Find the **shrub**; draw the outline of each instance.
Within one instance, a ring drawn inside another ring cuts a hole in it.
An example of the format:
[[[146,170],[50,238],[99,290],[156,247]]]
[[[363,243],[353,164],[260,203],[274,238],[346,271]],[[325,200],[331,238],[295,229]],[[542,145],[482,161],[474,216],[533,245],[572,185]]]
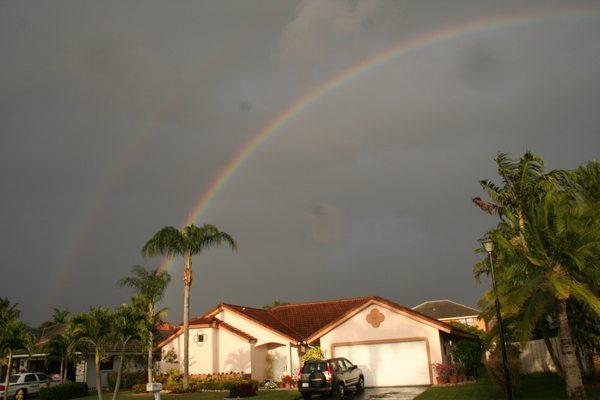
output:
[[[40,389],[38,396],[39,400],[65,400],[83,397],[86,397],[88,394],[88,385],[84,382],[68,382],[70,383],[65,383],[55,386],[48,387]]]
[[[254,380],[244,380],[246,381],[236,382],[229,390],[229,398],[236,398],[256,396],[258,389],[258,382]]]
[[[306,351],[302,357],[302,361],[305,362],[309,360],[321,360],[325,358],[324,353],[321,348],[320,346],[315,346]]]
[[[477,376],[477,367],[481,361],[483,353],[481,345],[479,342],[468,340],[461,340],[456,343],[452,349],[452,354],[455,360],[463,364],[465,369],[465,374],[468,375]]]
[[[120,389],[128,389],[137,384],[143,384],[147,383],[147,373],[144,369],[144,371],[128,372],[122,372],[121,380]],[[116,381],[116,372],[112,371],[107,374],[108,385],[111,390],[114,389]]]
[[[505,381],[504,376],[502,354],[498,345],[491,353],[486,363],[486,368],[491,378],[499,388],[504,388]],[[507,345],[508,367],[512,386],[514,391],[517,391],[521,383],[521,377],[520,372],[521,368],[520,357],[520,352],[517,346],[511,345]]]
[[[453,373],[454,372],[454,368],[452,365],[440,363],[437,363],[433,365],[433,366],[437,376],[442,377],[447,380]]]
[[[135,384],[131,386],[131,392],[134,393],[145,393],[146,391],[146,384],[144,384],[138,383],[140,384]]]
[[[193,391],[195,391],[192,384],[186,390],[183,386],[183,382],[174,382],[172,383],[168,383],[165,388],[165,389],[171,391],[169,392],[177,394],[181,393],[185,393]]]
[[[183,373],[179,370],[177,369],[173,369],[168,372],[167,384],[168,383],[173,383],[182,382],[183,377]]]
[[[277,383],[273,381],[268,380],[264,382],[263,387],[266,389],[274,389],[278,388],[278,384]]]

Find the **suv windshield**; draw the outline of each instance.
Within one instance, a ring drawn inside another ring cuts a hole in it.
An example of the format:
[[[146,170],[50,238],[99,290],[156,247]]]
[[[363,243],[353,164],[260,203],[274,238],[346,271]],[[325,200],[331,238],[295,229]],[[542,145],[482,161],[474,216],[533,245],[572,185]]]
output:
[[[304,364],[302,371],[304,373],[311,373],[315,371],[326,371],[327,369],[326,362],[322,361],[324,362],[309,362]]]
[[[19,377],[19,375],[10,375],[9,379],[9,383],[16,383],[18,381]]]

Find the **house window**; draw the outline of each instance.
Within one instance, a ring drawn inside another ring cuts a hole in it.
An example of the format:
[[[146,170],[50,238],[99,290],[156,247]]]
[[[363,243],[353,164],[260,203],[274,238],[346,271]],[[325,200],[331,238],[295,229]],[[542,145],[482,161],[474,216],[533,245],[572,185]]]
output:
[[[100,370],[113,370],[113,357],[110,357],[100,362]]]

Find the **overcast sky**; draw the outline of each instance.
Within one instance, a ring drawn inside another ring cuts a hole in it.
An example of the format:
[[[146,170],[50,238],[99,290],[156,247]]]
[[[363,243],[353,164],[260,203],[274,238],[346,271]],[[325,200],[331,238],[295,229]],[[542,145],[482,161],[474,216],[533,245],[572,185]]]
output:
[[[0,295],[20,304],[24,320],[35,325],[50,317],[52,306],[77,311],[99,304],[114,307],[130,298],[131,293],[114,285],[135,263],[155,268],[161,259],[143,259],[139,250],[155,231],[166,225],[180,225],[221,169],[257,133],[297,99],[350,66],[414,37],[499,16],[580,10],[577,16],[535,20],[458,36],[417,49],[368,70],[331,91],[296,116],[255,151],[224,186],[199,222],[215,224],[238,239],[239,251],[211,250],[194,259],[192,314],[197,315],[221,301],[257,307],[277,299],[298,302],[374,294],[411,306],[426,300],[448,298],[474,306],[486,286],[476,284],[471,273],[478,237],[496,222],[473,206],[469,198],[482,194],[477,180],[496,177],[493,158],[500,151],[519,156],[528,148],[546,158],[549,168],[573,168],[600,155],[600,3],[580,1],[295,1],[0,1]],[[169,321],[180,322],[182,305],[182,267],[178,261],[163,305],[170,308]]]

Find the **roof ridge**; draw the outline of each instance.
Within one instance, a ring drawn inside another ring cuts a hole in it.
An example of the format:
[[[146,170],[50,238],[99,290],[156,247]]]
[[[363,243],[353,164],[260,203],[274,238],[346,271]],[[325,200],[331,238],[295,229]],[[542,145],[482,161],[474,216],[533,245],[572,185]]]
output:
[[[432,300],[426,301],[413,307],[413,309],[414,309],[421,306],[425,304],[432,303],[441,302],[445,301],[467,308],[481,312],[479,309],[466,305],[450,299],[441,299],[437,300]]]
[[[248,306],[241,305],[229,303],[220,303],[223,305],[237,307],[239,307],[243,309],[251,309],[255,310],[264,311],[266,312],[267,310],[260,308]]]
[[[324,300],[308,302],[298,303],[294,303],[283,305],[276,306],[272,307],[267,311],[269,311],[286,307],[303,306],[316,304],[333,303],[345,301],[349,301],[365,299],[365,300],[370,299],[377,298],[377,296],[359,296],[357,297],[346,298],[340,299],[336,299]]]

